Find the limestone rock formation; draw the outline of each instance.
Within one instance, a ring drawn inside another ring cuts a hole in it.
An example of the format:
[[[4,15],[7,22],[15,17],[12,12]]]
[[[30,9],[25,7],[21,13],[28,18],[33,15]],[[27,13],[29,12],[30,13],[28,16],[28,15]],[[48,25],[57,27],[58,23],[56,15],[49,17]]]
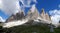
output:
[[[43,8],[40,14],[37,9],[34,5],[32,7],[28,12],[25,18],[25,13],[23,10],[21,10],[17,13],[14,15],[12,15],[5,21],[8,22],[15,20],[23,20],[21,19],[27,18],[29,20],[34,20],[38,18],[41,18],[45,20],[51,21],[51,19],[47,12],[45,13],[44,9]]]
[[[23,19],[25,15],[24,12],[25,11],[20,10],[22,11],[20,11],[15,14],[13,14],[5,21],[8,22],[16,20],[20,20]]]
[[[49,21],[51,21],[50,16],[49,17],[48,13],[45,14],[45,19]]]
[[[44,9],[42,9],[41,14],[41,18],[44,19],[45,19],[45,14]]]
[[[47,12],[45,13],[44,9],[42,9],[41,16],[41,18],[46,20],[51,21],[51,19]]]
[[[29,19],[35,19],[39,17],[40,15],[36,7],[34,5],[30,10],[29,10],[27,15]],[[34,6],[34,9],[31,9],[33,8]]]
[[[15,15],[12,15],[5,21],[8,22],[16,20],[16,16]]]

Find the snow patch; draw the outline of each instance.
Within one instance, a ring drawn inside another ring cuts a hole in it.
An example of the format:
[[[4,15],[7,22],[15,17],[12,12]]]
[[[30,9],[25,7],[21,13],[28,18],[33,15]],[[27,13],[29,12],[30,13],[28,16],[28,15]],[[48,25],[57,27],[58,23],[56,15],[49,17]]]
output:
[[[6,23],[4,23],[3,28],[8,28],[16,26],[21,25],[27,22],[29,20],[21,20],[23,21],[19,20],[18,21],[14,21]]]

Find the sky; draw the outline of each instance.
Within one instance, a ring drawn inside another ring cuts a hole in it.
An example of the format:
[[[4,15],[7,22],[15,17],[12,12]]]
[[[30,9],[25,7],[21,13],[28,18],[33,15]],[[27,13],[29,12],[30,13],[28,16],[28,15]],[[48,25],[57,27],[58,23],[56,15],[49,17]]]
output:
[[[23,9],[25,11],[26,14],[30,8],[34,5],[35,5],[39,12],[41,12],[41,9],[44,8],[45,12],[47,12],[49,15],[51,15],[51,19],[52,19],[52,21],[57,22],[60,20],[60,0],[3,0],[1,1],[1,0],[0,0],[0,15],[2,18],[6,20],[11,14],[13,14],[19,11],[18,10]],[[2,4],[2,1],[3,1],[4,4]],[[16,12],[15,12],[16,9]],[[5,5],[6,4],[6,5]],[[13,7],[13,8],[12,7]],[[55,21],[56,20],[56,21]]]

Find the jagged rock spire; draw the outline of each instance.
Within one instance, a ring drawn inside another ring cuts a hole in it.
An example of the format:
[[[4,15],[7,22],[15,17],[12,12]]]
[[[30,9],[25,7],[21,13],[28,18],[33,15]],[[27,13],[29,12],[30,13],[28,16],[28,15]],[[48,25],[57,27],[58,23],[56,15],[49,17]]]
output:
[[[36,7],[35,6],[34,15],[34,16],[38,18],[40,15]]]
[[[44,8],[42,8],[42,12],[44,12]]]
[[[28,12],[29,18],[34,19],[38,18],[39,17],[39,13],[36,7],[35,6],[34,4]]]
[[[24,18],[25,14],[23,10],[22,10],[16,14],[17,20],[20,20]]]
[[[45,14],[44,8],[43,7],[41,13]]]
[[[24,10],[21,10],[21,13],[22,11],[25,17],[25,13]]]
[[[45,12],[43,8],[42,8],[41,12],[41,16],[44,20],[45,18]]]
[[[41,14],[41,18],[46,20],[51,21],[51,19],[47,12],[45,13],[44,9],[42,8]]]
[[[49,21],[51,21],[51,19],[49,15],[48,14],[47,12],[45,15],[45,19]]]
[[[34,12],[36,8],[35,5],[35,4],[31,7],[30,11],[31,9],[31,12]]]
[[[24,18],[25,14],[23,10],[18,10],[20,11],[16,12],[16,14],[13,14],[5,21],[8,22],[16,20],[19,20],[23,18]]]
[[[7,22],[13,21],[16,20],[16,16],[12,14],[6,21]]]

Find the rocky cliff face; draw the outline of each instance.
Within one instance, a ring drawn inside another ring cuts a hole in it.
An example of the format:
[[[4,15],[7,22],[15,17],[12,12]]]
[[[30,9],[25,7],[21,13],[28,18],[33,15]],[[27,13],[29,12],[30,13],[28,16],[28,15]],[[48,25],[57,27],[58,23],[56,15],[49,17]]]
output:
[[[36,7],[34,7],[33,11],[31,10],[33,7],[28,11],[27,15],[28,19],[29,19],[29,18],[34,20],[35,19],[39,17],[40,15]]]
[[[45,19],[45,12],[43,8],[41,11],[41,18],[44,19]]]
[[[44,9],[42,9],[41,14],[41,18],[46,20],[51,21],[51,19],[47,12],[45,13]]]
[[[11,15],[6,21],[7,22],[13,21],[17,18],[16,17],[15,15]]]
[[[7,22],[8,22],[16,20],[20,20],[24,18],[25,17],[24,12],[19,12],[14,15],[13,13],[6,21]]]
[[[49,21],[51,21],[51,19],[49,15],[48,14],[47,12],[45,15],[45,19]]]
[[[38,17],[43,19],[46,20],[51,21],[50,17],[46,11],[46,14],[43,8],[40,14],[35,6],[33,10],[32,8],[34,7],[32,7],[28,12],[26,16],[25,17],[25,13],[22,9],[21,12],[16,13],[15,15],[11,15],[7,20],[7,22],[15,20],[21,20],[25,18],[27,18],[29,20],[34,20],[38,18]]]

